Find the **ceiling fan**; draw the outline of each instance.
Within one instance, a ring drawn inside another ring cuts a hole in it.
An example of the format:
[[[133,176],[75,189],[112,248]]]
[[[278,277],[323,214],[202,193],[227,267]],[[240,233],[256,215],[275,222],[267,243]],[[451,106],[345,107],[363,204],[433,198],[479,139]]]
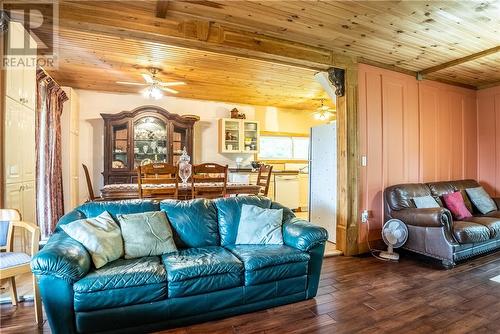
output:
[[[116,81],[117,84],[131,85],[142,86],[147,86],[142,92],[143,96],[147,98],[158,99],[163,98],[163,91],[165,91],[176,95],[179,91],[169,88],[170,87],[184,85],[187,83],[181,81],[173,82],[164,82],[158,79],[155,75],[161,70],[157,68],[152,67],[147,70],[151,73],[142,73],[145,83],[132,82]]]
[[[324,105],[324,98],[321,98],[317,100],[321,100],[321,106],[317,108],[315,112],[313,112],[313,115],[314,119],[319,120],[326,120],[333,116],[336,112],[336,110]]]

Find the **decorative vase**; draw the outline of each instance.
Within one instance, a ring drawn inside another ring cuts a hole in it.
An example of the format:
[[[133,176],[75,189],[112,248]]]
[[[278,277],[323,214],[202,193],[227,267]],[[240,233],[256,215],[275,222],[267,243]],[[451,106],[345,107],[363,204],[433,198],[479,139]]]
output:
[[[181,178],[183,187],[187,187],[187,181],[191,175],[192,169],[192,167],[190,163],[190,159],[189,154],[188,156],[185,146],[184,148],[181,155],[179,159],[178,170],[179,168],[179,177]]]
[[[147,144],[142,147],[144,153],[145,155],[148,151],[149,147]]]

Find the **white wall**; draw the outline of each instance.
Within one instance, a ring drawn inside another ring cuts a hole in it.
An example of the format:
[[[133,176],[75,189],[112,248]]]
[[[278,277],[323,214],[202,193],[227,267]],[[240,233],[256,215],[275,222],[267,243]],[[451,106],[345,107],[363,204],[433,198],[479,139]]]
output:
[[[102,185],[104,135],[103,130],[104,123],[100,113],[118,113],[122,111],[128,111],[144,105],[155,105],[163,108],[170,112],[182,115],[187,114],[192,114],[200,116],[200,121],[195,124],[194,138],[195,136],[193,163],[214,162],[235,166],[235,157],[242,157],[247,164],[254,159],[253,154],[218,154],[218,119],[228,117],[232,108],[236,107],[241,112],[246,114],[247,119],[261,121],[261,130],[301,133],[308,133],[310,127],[319,123],[313,120],[309,111],[287,110],[269,107],[242,105],[231,103],[186,99],[167,96],[158,101],[146,99],[139,94],[106,93],[84,90],[76,90],[80,103],[80,160],[79,164],[84,163],[89,167],[95,192],[97,195]],[[82,171],[80,179],[80,199],[83,200],[87,198],[85,179]]]

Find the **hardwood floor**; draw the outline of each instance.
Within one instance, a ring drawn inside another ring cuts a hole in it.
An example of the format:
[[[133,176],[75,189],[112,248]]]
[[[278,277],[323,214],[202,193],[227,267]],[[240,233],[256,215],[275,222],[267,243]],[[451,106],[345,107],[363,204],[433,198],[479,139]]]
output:
[[[451,270],[442,270],[434,263],[418,261],[411,255],[403,254],[400,263],[382,262],[371,257],[327,257],[324,262],[318,295],[315,299],[216,321],[160,332],[165,334],[250,333],[404,333],[500,333],[500,284],[489,279],[500,274],[500,251],[461,264]],[[1,333],[33,333],[38,332],[34,323],[33,302],[23,302],[16,309],[8,304],[0,305],[1,317]],[[46,322],[43,328],[43,333],[51,333]]]

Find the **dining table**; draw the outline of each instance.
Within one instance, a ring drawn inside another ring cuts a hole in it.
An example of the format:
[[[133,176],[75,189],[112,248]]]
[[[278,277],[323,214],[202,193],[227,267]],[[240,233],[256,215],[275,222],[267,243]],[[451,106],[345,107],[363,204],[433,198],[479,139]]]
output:
[[[139,198],[138,191],[138,183],[127,183],[125,184],[110,184],[104,185],[100,192],[103,200],[110,200],[135,199]],[[253,184],[238,183],[232,182],[228,182],[226,188],[226,193],[230,195],[258,195],[261,188],[260,186]],[[190,182],[185,185],[179,182],[178,189],[178,199],[184,200],[191,199],[191,186]],[[174,184],[143,184],[142,188],[157,188],[174,187]],[[197,183],[197,187],[221,187],[223,183],[205,183],[203,184]]]

